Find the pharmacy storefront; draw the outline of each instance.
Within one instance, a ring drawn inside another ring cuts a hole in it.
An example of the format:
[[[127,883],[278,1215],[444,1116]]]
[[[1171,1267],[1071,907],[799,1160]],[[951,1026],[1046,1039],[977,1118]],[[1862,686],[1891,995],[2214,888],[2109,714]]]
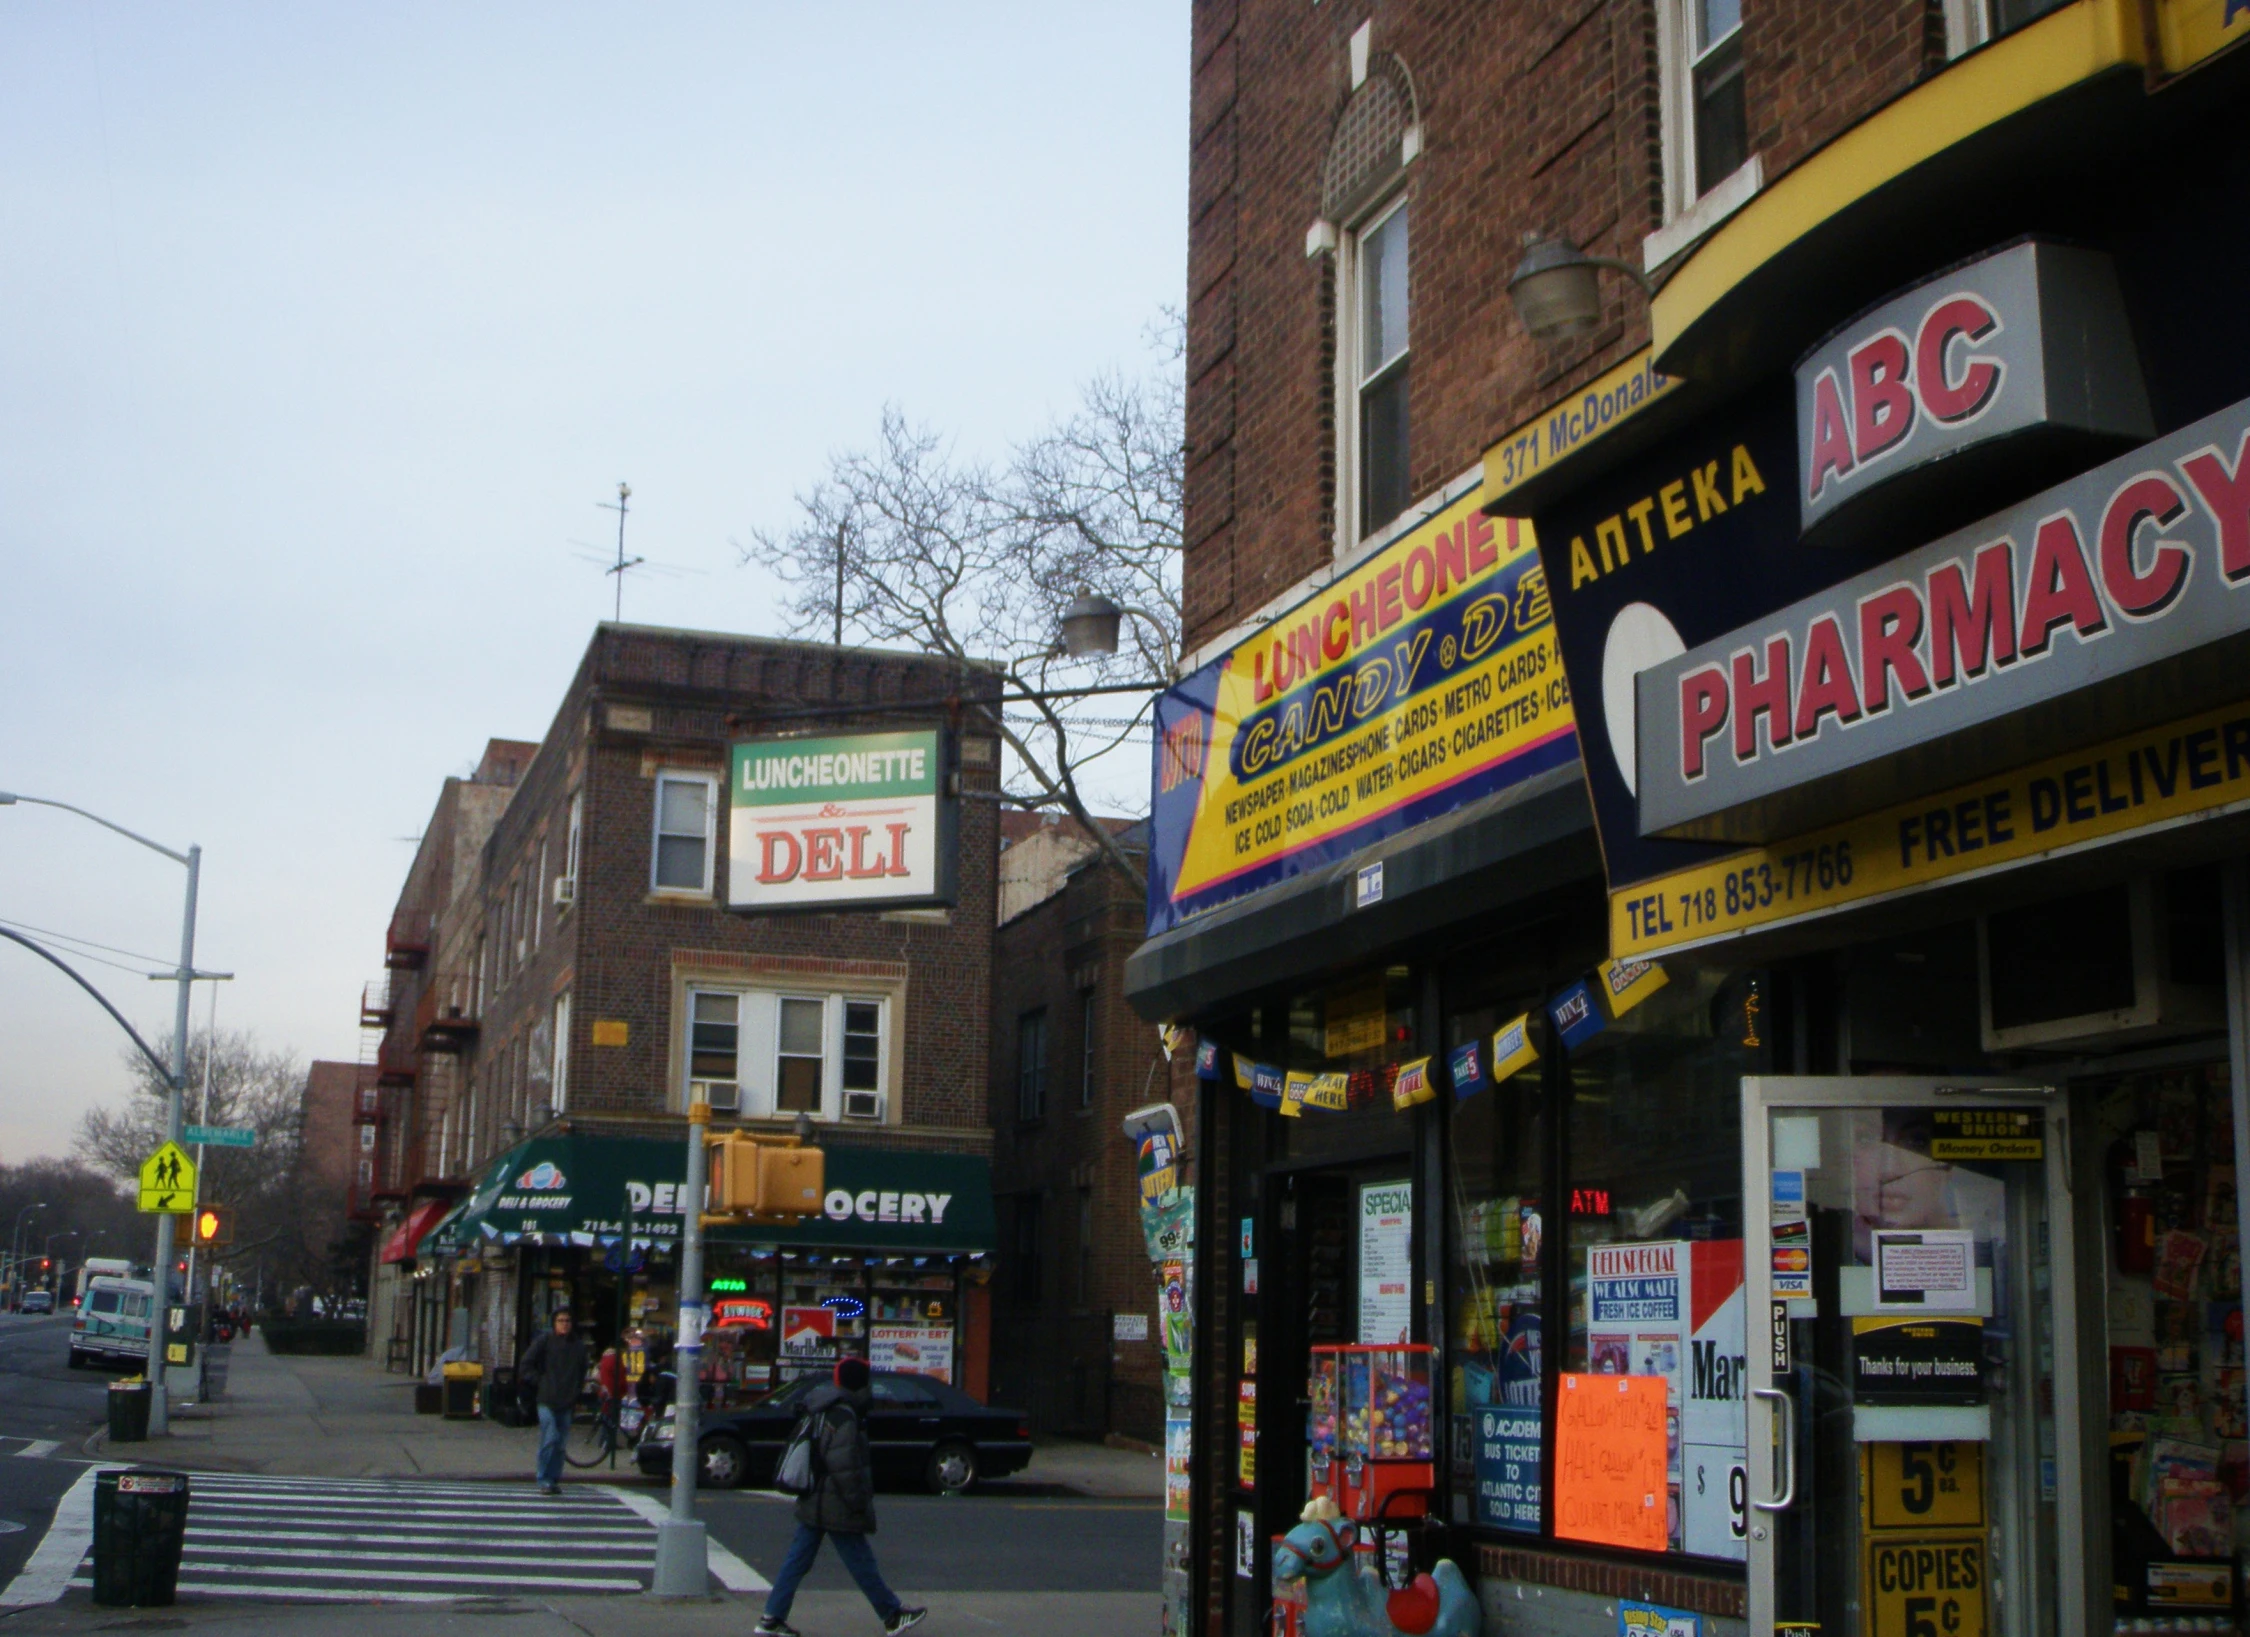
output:
[[[1692,1124],[1657,1136],[1663,1149],[1713,1153],[1657,1233],[1627,1193],[1605,1200],[1615,1239],[1573,1260],[1567,1369],[1665,1383],[1644,1459],[1676,1485],[1682,1560],[1739,1560],[1748,1628],[1867,1636],[2237,1629],[2250,1476],[2241,1279],[2250,831],[2250,318],[2241,299],[2250,209],[2242,53],[2167,80],[2122,47],[2077,81],[1933,152],[1917,89],[1720,227],[1655,296],[1653,367],[1682,383],[1568,460],[1513,485],[1487,461],[1486,508],[1532,522],[1547,572],[1605,866],[1607,957],[1711,1000]],[[1544,1486],[1558,1535],[1576,1508],[1560,1403],[1547,1396]],[[1988,48],[2034,55],[2086,20],[2079,5]],[[2043,155],[2031,186],[1994,187],[1996,142]],[[1694,1497],[1725,1468],[1726,1534],[1696,1527]],[[1698,1404],[1722,1380],[1735,1391],[1723,1430]],[[1726,1612],[1691,1579],[1674,1593],[1705,1618]]]

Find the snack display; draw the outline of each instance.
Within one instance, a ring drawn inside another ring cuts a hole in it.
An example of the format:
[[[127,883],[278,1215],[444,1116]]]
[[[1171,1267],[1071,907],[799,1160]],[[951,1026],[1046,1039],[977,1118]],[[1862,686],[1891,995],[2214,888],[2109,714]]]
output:
[[[1432,1460],[1434,1453],[1428,1349],[1392,1348],[1350,1350],[1344,1362],[1345,1452],[1373,1460]]]

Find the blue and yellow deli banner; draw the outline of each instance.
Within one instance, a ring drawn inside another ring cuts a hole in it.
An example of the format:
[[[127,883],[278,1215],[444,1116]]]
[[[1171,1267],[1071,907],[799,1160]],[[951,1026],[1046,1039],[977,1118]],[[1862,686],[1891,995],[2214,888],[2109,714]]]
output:
[[[1167,692],[1157,704],[1148,921],[1151,936],[1577,757],[1570,696],[1554,639],[1550,598],[1528,522],[1483,515],[1473,492],[1317,591]]]

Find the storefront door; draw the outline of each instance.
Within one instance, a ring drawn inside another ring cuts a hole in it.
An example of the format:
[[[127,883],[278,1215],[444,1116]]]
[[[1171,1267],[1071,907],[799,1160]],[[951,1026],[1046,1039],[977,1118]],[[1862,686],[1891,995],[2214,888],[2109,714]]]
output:
[[[1750,1630],[1818,1632],[1821,1637],[2032,1637],[2087,1630],[2078,1576],[2059,1572],[2057,1554],[2083,1540],[2068,1153],[2062,1100],[2044,1089],[1908,1079],[1752,1078],[1743,1080],[1747,1280],[1751,1309],[1747,1532]]]

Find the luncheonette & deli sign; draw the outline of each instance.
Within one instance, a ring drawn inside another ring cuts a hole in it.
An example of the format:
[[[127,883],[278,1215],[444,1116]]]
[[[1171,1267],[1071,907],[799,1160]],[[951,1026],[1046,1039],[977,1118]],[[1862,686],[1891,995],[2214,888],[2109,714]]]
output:
[[[869,909],[952,904],[957,894],[956,802],[947,789],[946,735],[934,730],[752,740],[733,746],[729,784],[728,905],[735,910]]]

